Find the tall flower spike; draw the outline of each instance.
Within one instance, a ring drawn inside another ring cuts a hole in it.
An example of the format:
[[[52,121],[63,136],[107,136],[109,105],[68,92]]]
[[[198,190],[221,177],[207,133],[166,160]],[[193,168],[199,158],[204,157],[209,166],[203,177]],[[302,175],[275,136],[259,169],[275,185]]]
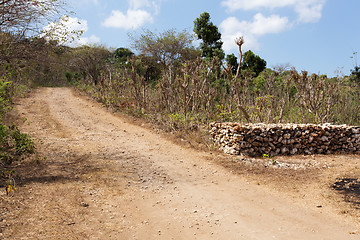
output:
[[[238,78],[240,73],[240,69],[242,61],[242,46],[244,43],[244,39],[242,35],[241,37],[239,37],[235,39],[235,43],[238,45],[239,49],[239,62],[237,70],[235,77],[236,78]]]
[[[242,35],[241,37],[239,37],[235,39],[235,43],[240,47],[244,44],[244,39]]]

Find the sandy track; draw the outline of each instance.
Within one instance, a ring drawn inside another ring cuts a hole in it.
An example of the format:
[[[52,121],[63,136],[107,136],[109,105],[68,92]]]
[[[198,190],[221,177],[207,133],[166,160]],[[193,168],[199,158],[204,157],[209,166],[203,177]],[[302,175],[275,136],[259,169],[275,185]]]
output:
[[[43,142],[39,148],[48,156],[41,164],[41,169],[29,176],[23,178],[17,194],[22,197],[22,204],[8,212],[1,237],[5,239],[247,239],[317,239],[359,239],[360,235],[352,234],[356,228],[356,224],[337,215],[286,197],[273,191],[262,185],[256,185],[208,160],[211,154],[187,149],[174,144],[150,130],[134,125],[102,108],[97,104],[76,95],[68,88],[45,88],[37,90],[29,99],[22,99],[16,110],[27,118],[27,124],[22,125],[22,129]]]

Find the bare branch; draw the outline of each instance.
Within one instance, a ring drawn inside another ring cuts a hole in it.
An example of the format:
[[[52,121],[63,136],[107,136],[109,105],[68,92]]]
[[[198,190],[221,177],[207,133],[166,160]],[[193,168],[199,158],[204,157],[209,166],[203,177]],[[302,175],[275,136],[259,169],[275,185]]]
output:
[[[11,33],[15,35],[22,35],[29,34],[29,32],[36,33],[40,30],[40,26],[44,21],[48,21],[52,20],[57,17],[63,9],[62,6],[64,5],[63,1],[59,0],[0,0],[0,32],[4,32]]]

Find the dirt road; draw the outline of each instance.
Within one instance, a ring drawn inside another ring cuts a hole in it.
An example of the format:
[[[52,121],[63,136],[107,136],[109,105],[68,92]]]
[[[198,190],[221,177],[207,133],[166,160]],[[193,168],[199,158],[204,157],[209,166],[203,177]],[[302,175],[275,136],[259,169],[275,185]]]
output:
[[[243,176],[237,175],[210,160],[212,155],[206,152],[200,152],[176,145],[155,132],[143,127],[131,124],[127,119],[116,116],[95,103],[77,95],[70,88],[43,88],[37,90],[30,98],[22,99],[16,107],[18,112],[27,119],[21,128],[41,141],[39,148],[46,156],[32,172],[22,177],[14,197],[8,197],[1,193],[0,197],[13,207],[1,209],[3,219],[0,238],[9,239],[216,239],[308,239],[360,239],[355,221],[330,211],[281,194],[267,186],[256,184]]]

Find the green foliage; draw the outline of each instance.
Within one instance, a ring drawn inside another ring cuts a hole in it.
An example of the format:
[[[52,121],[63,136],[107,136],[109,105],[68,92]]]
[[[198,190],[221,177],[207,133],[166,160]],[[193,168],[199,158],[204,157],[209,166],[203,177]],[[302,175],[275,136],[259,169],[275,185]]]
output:
[[[18,160],[25,154],[29,154],[34,153],[35,147],[31,139],[27,134],[21,133],[19,129],[14,124],[10,127],[3,123],[6,119],[6,113],[11,109],[12,105],[12,98],[15,90],[17,90],[12,82],[2,80],[7,77],[5,75],[0,81],[0,176],[1,174],[0,180],[7,179],[6,181],[11,181],[6,183],[8,193],[15,189],[15,181],[10,177],[13,175],[8,172],[7,167],[11,165],[14,160]]]
[[[351,72],[350,79],[358,84],[360,84],[360,66],[355,66],[353,70],[351,70]]]
[[[28,134],[22,133],[20,131],[17,126],[14,125],[10,127],[11,132],[11,136],[13,140],[13,146],[17,154],[19,155],[27,153],[34,153],[35,149],[35,148],[34,144]]]
[[[256,55],[250,50],[249,50],[244,54],[242,63],[241,64],[241,69],[250,71],[254,73],[256,78],[266,67],[266,63],[267,64],[265,60]]]
[[[103,70],[106,65],[106,62],[111,55],[111,52],[103,46],[83,46],[78,48],[72,49],[70,58],[72,59],[70,67],[74,71],[82,73],[83,77],[90,81],[92,84],[97,85],[102,81],[101,74]]]
[[[160,79],[161,78],[162,70],[161,72],[162,66],[151,57],[141,55],[136,62],[136,68],[137,74],[144,77],[145,81],[149,83],[154,83]]]
[[[152,57],[155,61],[160,63],[164,68],[173,67],[179,62],[184,62],[187,60],[194,60],[198,54],[196,49],[192,46],[193,37],[190,33],[185,30],[178,33],[175,29],[171,29],[161,33],[156,33],[149,30],[145,30],[140,36],[131,36],[133,42],[132,47],[138,51],[140,55]]]
[[[8,165],[12,163],[13,160],[17,160],[20,157],[25,154],[31,154],[35,152],[35,146],[30,137],[26,133],[21,133],[19,129],[13,124],[10,128],[4,124],[0,124],[0,164],[4,163]]]
[[[274,96],[272,96],[268,94],[268,95],[258,97],[255,99],[255,103],[254,106],[251,107],[252,111],[251,112],[252,117],[255,121],[256,122],[264,122],[269,123],[267,122],[272,122],[271,115],[272,107],[274,99]]]
[[[356,83],[359,84],[360,84],[360,66],[358,65],[357,52],[354,51],[351,57],[349,58],[352,58],[354,62],[354,69],[351,69],[351,73],[350,78],[351,81]]]
[[[170,126],[173,130],[177,130],[182,126],[180,125],[185,125],[185,119],[186,119],[184,115],[177,113],[173,113],[169,115],[169,118]]]
[[[65,76],[68,82],[71,82],[73,79],[73,74],[71,72],[67,72],[66,71]]]
[[[57,18],[61,16],[60,21],[66,20],[64,14],[64,1],[59,0],[43,1],[23,0],[25,1],[2,1],[0,8],[0,90],[0,181],[6,183],[7,194],[15,190],[14,170],[9,170],[13,161],[20,161],[25,155],[35,153],[35,146],[31,139],[27,134],[21,133],[17,126],[10,124],[10,120],[7,114],[13,105],[12,98],[25,96],[31,87],[42,86],[57,86],[67,84],[66,80],[70,81],[78,78],[72,74],[73,70],[67,69],[70,64],[68,52],[70,48],[58,45],[59,41],[49,40],[50,36],[54,37],[58,32],[63,38],[75,33],[73,32],[63,32],[60,25],[55,23]],[[40,29],[44,25],[45,21],[54,21],[49,28]]]
[[[11,109],[12,99],[12,91],[11,93],[12,82],[5,81],[0,78],[0,122],[7,111]]]
[[[117,63],[121,66],[123,66],[127,64],[129,58],[133,57],[134,55],[134,53],[130,50],[126,48],[118,48],[113,52],[115,63]]]
[[[102,65],[98,65],[101,73],[101,84],[95,86],[84,77],[79,80],[78,86],[86,91],[99,101],[114,109],[149,119],[163,125],[167,130],[178,131],[190,129],[192,125],[198,126],[213,121],[259,122],[270,123],[344,123],[356,125],[360,124],[360,89],[356,88],[357,84],[348,77],[330,79],[326,76],[310,75],[306,72],[298,72],[294,69],[288,70],[288,66],[278,66],[275,70],[266,68],[266,62],[249,50],[244,54],[241,69],[241,74],[236,76],[237,59],[234,54],[228,55],[225,60],[227,67],[223,72],[219,67],[222,63],[215,53],[212,57],[188,57],[191,51],[181,51],[185,48],[180,51],[173,51],[184,36],[172,30],[161,34],[156,34],[150,31],[145,31],[140,37],[135,39],[134,45],[141,54],[137,56],[132,56],[129,60],[130,66],[120,67],[116,62],[109,61]],[[195,26],[209,26],[210,30],[217,30],[209,20],[209,15],[204,14],[195,22]],[[206,34],[201,35],[203,29],[199,28],[198,35],[205,38]],[[126,49],[121,48],[119,54],[123,52],[127,53]],[[220,47],[211,52],[222,51]]]
[[[228,54],[225,59],[225,60],[227,67],[231,67],[231,71],[233,75],[235,75],[238,67],[237,57],[233,54]]]
[[[272,158],[274,157],[270,154],[265,154],[265,152],[262,156],[263,158],[268,159]]]
[[[252,82],[254,92],[255,91],[265,91],[266,88],[265,83],[266,85],[266,80],[263,75],[259,75],[255,78],[254,78]]]
[[[0,150],[2,151],[4,151],[8,148],[6,147],[8,143],[9,130],[7,126],[3,124],[0,124]]]
[[[11,165],[12,161],[17,159],[23,154],[29,153],[33,153],[35,149],[33,144],[31,140],[26,134],[22,134],[19,130],[12,127],[10,128],[3,124],[0,124],[0,164]]]
[[[229,110],[226,105],[222,104],[218,104],[216,105],[217,111],[217,115],[216,120],[219,120],[225,122],[234,121],[236,116],[236,111],[229,111]]]
[[[198,39],[202,40],[201,44],[200,45],[202,52],[202,57],[208,58],[210,59],[216,56],[221,60],[224,58],[224,53],[222,49],[223,42],[221,40],[221,34],[218,30],[217,26],[213,24],[210,20],[210,14],[206,12],[203,12],[194,22],[194,31],[198,38]]]
[[[66,78],[68,83],[70,83],[70,85],[74,85],[78,84],[81,78],[81,74],[80,74],[77,72],[73,73],[68,71],[65,72],[65,76]]]
[[[352,88],[353,84],[350,80],[346,83],[335,79],[329,79],[325,76],[309,75],[305,72],[265,69],[256,78],[252,73],[238,79],[228,78],[218,74],[216,58],[211,60],[199,58],[194,61],[188,61],[181,65],[179,69],[160,69],[155,81],[149,76],[150,81],[146,79],[149,70],[153,59],[149,57],[133,57],[133,64],[131,69],[120,69],[116,68],[111,71],[111,75],[104,75],[104,79],[107,79],[101,87],[81,85],[98,100],[117,109],[123,109],[129,113],[152,119],[160,119],[156,116],[162,115],[161,121],[174,131],[188,128],[190,122],[195,121],[195,125],[200,124],[206,124],[211,121],[231,121],[276,123],[280,122],[313,123],[320,123],[327,122],[338,123],[359,124],[360,109],[359,105],[360,93],[357,88]],[[244,115],[244,111],[248,112],[248,118]],[[173,71],[177,72],[171,76]],[[238,107],[243,105],[243,109]]]

